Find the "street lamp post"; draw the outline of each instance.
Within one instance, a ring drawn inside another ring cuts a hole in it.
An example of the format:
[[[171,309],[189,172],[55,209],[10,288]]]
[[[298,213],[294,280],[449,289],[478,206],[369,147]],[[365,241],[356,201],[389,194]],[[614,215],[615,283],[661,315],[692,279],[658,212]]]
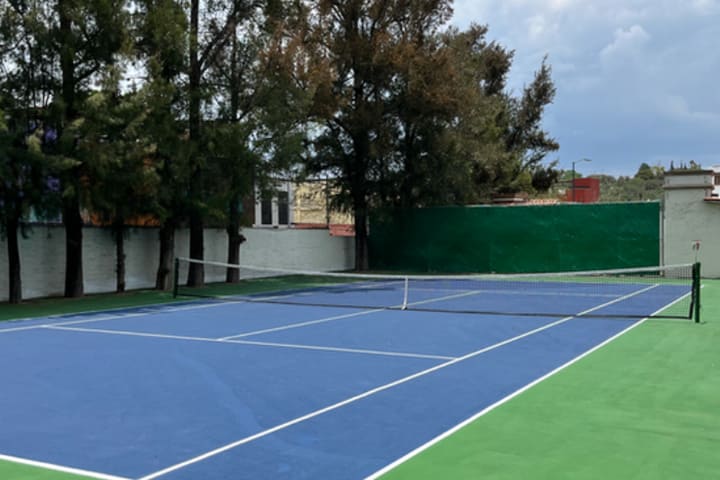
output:
[[[571,188],[572,194],[571,198],[573,203],[576,201],[575,190],[576,190],[575,186],[575,182],[576,174],[575,164],[579,162],[591,162],[592,160],[588,158],[583,158],[580,160],[576,161],[572,161],[572,179]]]

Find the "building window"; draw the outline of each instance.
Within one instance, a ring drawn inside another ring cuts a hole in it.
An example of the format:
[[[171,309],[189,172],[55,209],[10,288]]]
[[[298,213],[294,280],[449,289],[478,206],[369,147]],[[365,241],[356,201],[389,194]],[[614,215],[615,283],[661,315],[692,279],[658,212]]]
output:
[[[714,185],[716,186],[720,186],[720,175],[715,175],[714,178]]]
[[[269,193],[265,192],[262,196],[260,203],[261,215],[260,214],[261,221],[261,225],[273,225],[272,216],[272,197]]]
[[[293,213],[291,203],[293,197],[293,193],[292,185],[288,182],[278,182],[272,190],[262,191],[256,191],[255,218],[255,226],[264,226],[271,227],[288,226],[292,225],[293,219]]]
[[[289,193],[286,191],[280,191],[277,196],[278,212],[278,225],[289,225]]]

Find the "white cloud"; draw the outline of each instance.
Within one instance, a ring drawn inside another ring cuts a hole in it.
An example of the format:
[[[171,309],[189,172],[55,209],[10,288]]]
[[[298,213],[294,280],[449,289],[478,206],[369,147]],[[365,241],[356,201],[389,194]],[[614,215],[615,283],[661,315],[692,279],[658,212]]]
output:
[[[562,74],[571,74],[578,71],[578,67],[574,63],[566,62],[553,62],[552,67],[554,72]]]
[[[525,20],[526,26],[527,24],[529,38],[536,41],[541,39],[544,37],[555,34],[559,28],[557,23],[548,22],[547,18],[543,15],[536,15]]]
[[[720,32],[720,0],[456,0],[454,23],[461,27],[473,22],[489,25],[489,37],[516,52],[508,84],[515,93],[529,82],[544,55],[548,55],[557,89],[556,101],[548,113],[546,124],[561,143],[560,162],[584,156],[600,160],[607,157],[608,170],[630,168],[634,171],[639,163],[668,154],[686,153],[689,159],[698,152],[715,153],[720,160],[720,97],[715,84],[720,72],[720,51],[716,47]],[[647,130],[646,138],[637,134]]]
[[[645,20],[650,16],[650,12],[646,9],[635,9],[624,7],[619,7],[618,9],[610,9],[608,17],[611,22],[616,24],[625,25],[639,22]]]
[[[613,42],[603,48],[600,54],[603,61],[611,61],[616,57],[622,57],[635,55],[639,53],[646,44],[650,41],[651,37],[641,25],[634,25],[627,29],[619,29],[615,31]]]
[[[562,10],[570,7],[574,5],[575,4],[580,3],[576,0],[551,0],[548,2],[550,7],[551,8],[555,10]]]
[[[720,12],[720,0],[692,0],[691,4],[692,8],[702,14],[706,14],[708,15],[715,14]]]
[[[685,97],[671,94],[666,96],[658,102],[657,107],[659,113],[664,114],[674,120],[684,122],[695,122],[702,123],[706,125],[710,124],[714,124],[716,128],[720,126],[720,112],[711,112],[696,110],[693,109]]]

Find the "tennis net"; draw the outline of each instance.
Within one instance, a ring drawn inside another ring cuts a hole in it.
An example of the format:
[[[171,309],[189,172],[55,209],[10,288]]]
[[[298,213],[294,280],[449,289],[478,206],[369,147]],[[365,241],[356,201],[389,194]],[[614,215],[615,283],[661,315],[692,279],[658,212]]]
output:
[[[180,258],[176,261],[175,296],[215,298],[224,300],[370,309],[391,309],[502,315],[563,317],[570,316],[637,318],[645,317],[699,319],[699,264],[692,264],[645,268],[580,272],[525,274],[422,275],[358,274],[279,269]],[[202,265],[205,281],[203,285],[189,286],[184,280],[190,263]]]

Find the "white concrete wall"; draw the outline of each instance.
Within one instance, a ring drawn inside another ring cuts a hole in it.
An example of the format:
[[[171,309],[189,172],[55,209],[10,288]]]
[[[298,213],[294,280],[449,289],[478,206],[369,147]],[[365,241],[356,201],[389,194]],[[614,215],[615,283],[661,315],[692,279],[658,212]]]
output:
[[[691,246],[695,240],[701,240],[701,246],[696,258],[702,263],[702,276],[709,278],[720,278],[720,202],[705,201],[712,187],[711,182],[711,172],[694,175],[666,175],[663,216],[664,239],[663,252],[663,261],[665,265],[695,262],[696,253]]]
[[[259,266],[326,271],[349,269],[353,267],[354,238],[330,236],[326,230],[264,229],[243,229],[248,241],[241,246],[241,263]],[[64,230],[62,226],[34,226],[29,232],[28,238],[20,238],[21,269],[23,288],[23,298],[33,298],[63,294],[65,253]],[[85,293],[111,292],[115,290],[115,248],[110,231],[100,228],[85,228],[83,234],[83,265]],[[148,288],[154,286],[159,250],[157,228],[139,228],[129,230],[126,242],[126,283],[128,289]],[[227,249],[227,237],[224,229],[207,229],[205,233],[205,256],[206,260],[226,261]],[[0,302],[8,299],[8,287],[7,245],[5,241],[0,241]],[[176,232],[175,256],[188,256],[189,234],[187,230],[183,229]]]
[[[713,187],[712,196],[720,198],[720,164],[712,165],[711,169],[714,173],[713,183]]]

